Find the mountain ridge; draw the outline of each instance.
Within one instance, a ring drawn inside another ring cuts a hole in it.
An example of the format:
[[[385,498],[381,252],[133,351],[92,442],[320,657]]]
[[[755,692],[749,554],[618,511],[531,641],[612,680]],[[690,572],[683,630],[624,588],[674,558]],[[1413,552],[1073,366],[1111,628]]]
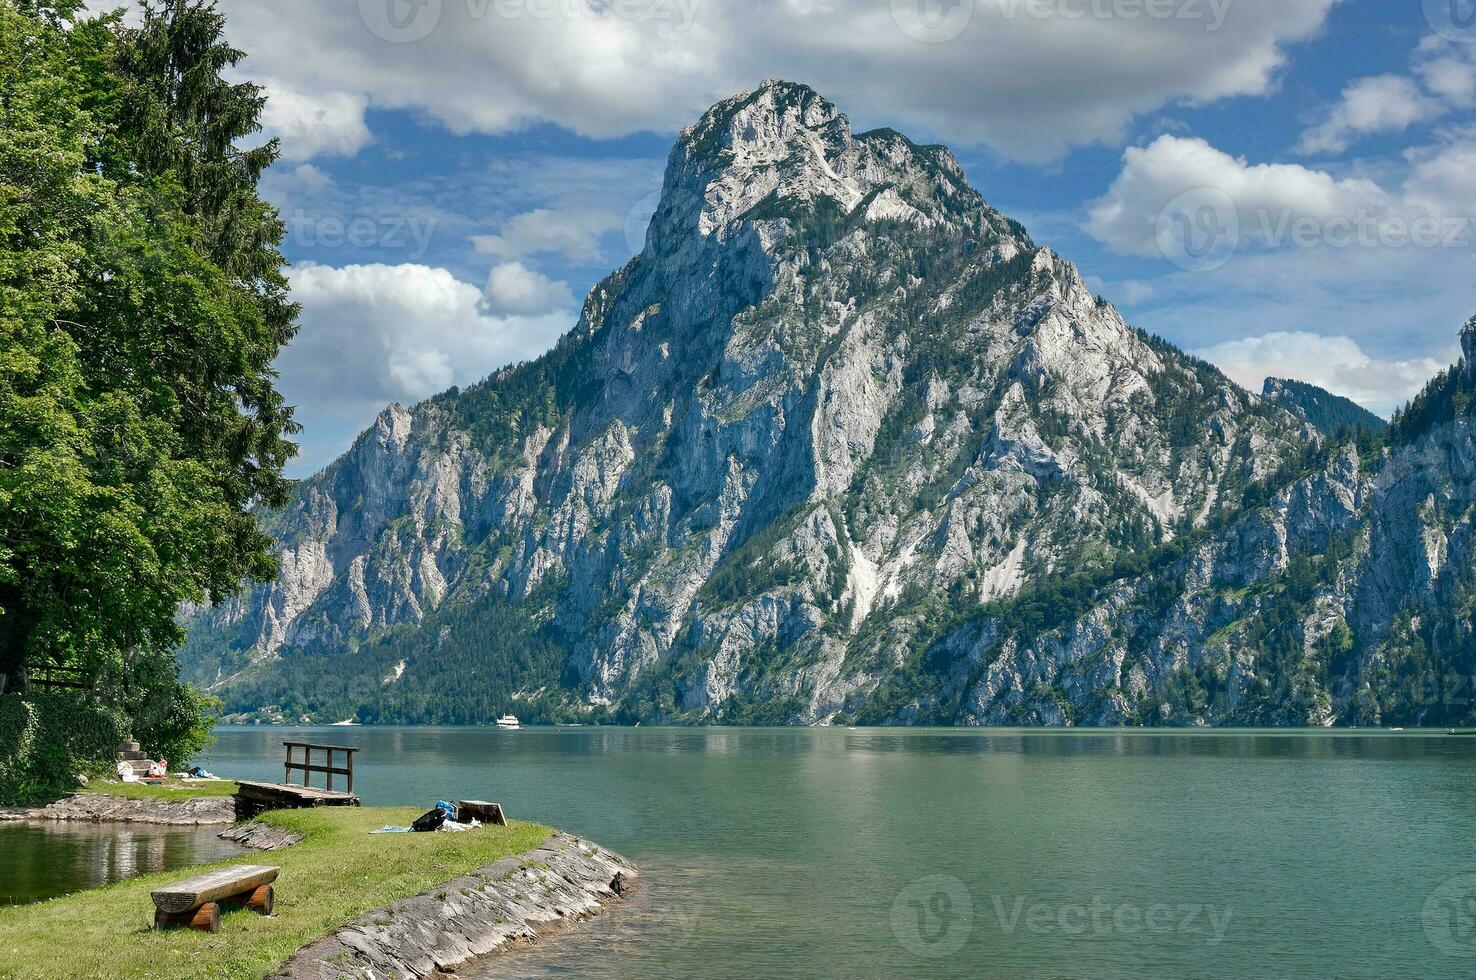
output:
[[[1346,429],[1352,432],[1382,433],[1388,426],[1388,422],[1349,399],[1312,384],[1298,380],[1268,377],[1265,381],[1262,393],[1263,398],[1281,405],[1315,426],[1326,435],[1336,437]]]
[[[214,610],[196,612],[182,659],[188,676],[220,693],[235,716],[270,720],[485,721],[510,708],[537,719],[803,723],[870,722],[967,724],[1326,723],[1388,714],[1335,684],[1379,667],[1410,588],[1403,571],[1367,578],[1355,561],[1384,545],[1368,508],[1397,448],[1372,461],[1162,340],[1136,330],[1088,291],[1078,272],[970,189],[953,155],[882,129],[854,135],[845,116],[808,87],[773,81],[716,105],[675,142],[644,250],[590,291],[579,322],[547,355],[409,408],[390,406],[342,458],[300,487],[293,506],[265,521],[281,543],[282,575]],[[1465,548],[1465,513],[1436,521],[1448,552]],[[1344,563],[1302,583],[1314,555]],[[1464,477],[1440,486],[1452,502],[1471,499]],[[1278,701],[1271,690],[1286,683],[1303,692]],[[1273,615],[1289,637],[1261,635]]]

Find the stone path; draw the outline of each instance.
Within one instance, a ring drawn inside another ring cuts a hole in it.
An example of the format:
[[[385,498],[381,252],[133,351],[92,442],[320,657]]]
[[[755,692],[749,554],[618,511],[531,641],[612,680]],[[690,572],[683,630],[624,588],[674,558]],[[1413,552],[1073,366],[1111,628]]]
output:
[[[431,977],[438,971],[451,972],[474,958],[498,951],[513,942],[537,940],[539,927],[592,916],[625,891],[638,873],[625,859],[581,839],[557,832],[540,848],[492,864],[419,895],[374,911],[292,955],[273,980],[328,980],[348,976],[381,980]]]

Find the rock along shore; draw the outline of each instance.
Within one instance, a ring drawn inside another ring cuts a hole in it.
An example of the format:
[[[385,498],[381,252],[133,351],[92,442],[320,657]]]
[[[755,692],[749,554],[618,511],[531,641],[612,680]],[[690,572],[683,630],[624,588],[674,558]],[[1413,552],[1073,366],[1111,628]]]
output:
[[[627,891],[638,871],[624,859],[589,842],[560,832],[535,850],[498,861],[418,895],[371,912],[292,955],[272,980],[325,980],[347,976],[379,980],[432,977],[440,971],[451,972],[473,959],[503,949],[513,943],[535,941],[551,925],[597,915],[605,904]]]
[[[0,811],[0,820],[39,820],[138,823],[186,826],[229,825],[237,821],[234,798],[230,797],[202,797],[180,802],[126,798],[100,793],[77,793],[44,807],[29,809],[11,809]]]

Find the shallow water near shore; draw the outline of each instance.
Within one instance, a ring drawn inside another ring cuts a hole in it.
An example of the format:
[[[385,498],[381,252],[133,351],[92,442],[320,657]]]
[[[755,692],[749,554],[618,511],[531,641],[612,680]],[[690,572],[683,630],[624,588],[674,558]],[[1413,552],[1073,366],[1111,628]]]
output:
[[[93,823],[77,821],[0,822],[0,905],[34,902],[144,874],[225,859],[244,852],[238,845],[217,838],[223,827],[180,827],[140,824]]]
[[[501,802],[513,817],[542,821],[590,838],[632,859],[644,872],[638,892],[607,915],[565,931],[556,942],[488,960],[460,974],[467,977],[1013,977],[1476,976],[1476,741],[1430,732],[1102,732],[591,728],[504,730],[460,728],[225,729],[203,763],[221,775],[280,781],[283,738],[358,746],[355,788],[366,804],[432,805],[438,799],[482,798]]]

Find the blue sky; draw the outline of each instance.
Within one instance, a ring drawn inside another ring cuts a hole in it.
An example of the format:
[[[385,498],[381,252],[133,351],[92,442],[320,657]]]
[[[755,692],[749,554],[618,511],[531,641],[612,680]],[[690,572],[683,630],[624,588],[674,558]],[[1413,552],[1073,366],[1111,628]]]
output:
[[[1469,219],[1476,199],[1476,3],[1456,0],[944,0],[748,0],[223,0],[234,42],[251,53],[242,75],[264,82],[273,98],[267,118],[286,153],[265,184],[288,224],[287,252],[303,313],[301,338],[281,357],[282,386],[306,426],[295,476],[329,463],[389,400],[407,403],[542,351],[574,323],[584,292],[638,249],[672,139],[710,103],[776,76],[809,83],[848,114],[858,130],[884,125],[955,150],[977,190],[1070,260],[1134,323],[1215,360],[1247,387],[1274,373],[1321,383],[1386,414],[1456,353],[1456,330],[1476,308],[1476,253]]]

